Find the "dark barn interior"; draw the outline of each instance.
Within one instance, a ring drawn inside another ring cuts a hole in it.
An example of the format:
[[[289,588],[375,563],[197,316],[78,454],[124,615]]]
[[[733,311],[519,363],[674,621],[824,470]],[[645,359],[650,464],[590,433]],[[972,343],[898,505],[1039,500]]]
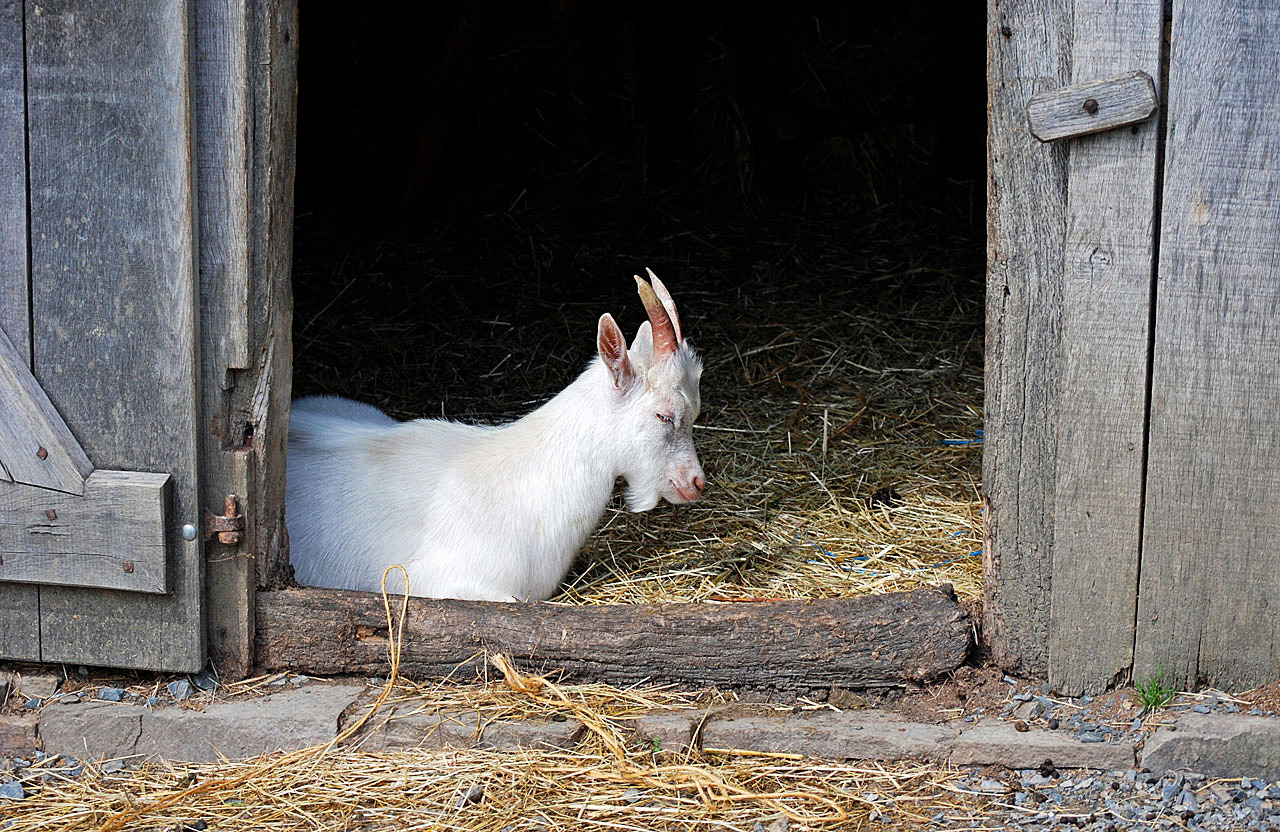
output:
[[[575,569],[563,601],[689,600],[841,595],[950,580],[963,597],[980,595],[977,518],[981,444],[985,97],[983,10],[955,3],[721,2],[522,3],[466,1],[400,7],[314,4],[301,9],[294,335],[294,396],[329,392],[373,403],[395,416],[497,421],[520,416],[567,384],[594,354],[595,320],[610,310],[629,334],[644,318],[631,276],[649,266],[672,288],[689,336],[706,358],[699,448],[711,482],[703,504],[636,515],[613,511]]]

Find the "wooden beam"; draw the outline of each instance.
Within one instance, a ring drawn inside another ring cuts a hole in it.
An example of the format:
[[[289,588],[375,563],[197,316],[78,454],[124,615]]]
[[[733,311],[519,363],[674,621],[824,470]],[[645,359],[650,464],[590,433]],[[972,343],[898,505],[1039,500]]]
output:
[[[1067,153],[1066,144],[1040,144],[1025,128],[1025,106],[1031,95],[1070,83],[1070,5],[1060,0],[987,0],[988,140],[985,438],[983,459],[984,523],[984,635],[996,664],[1032,677],[1048,674],[1048,624],[1057,445],[1055,429],[1059,386]]]
[[[172,478],[166,541],[170,554],[169,593],[159,594],[47,585],[39,590],[43,661],[193,672],[206,665],[203,540],[182,538],[184,524],[199,524],[203,508],[220,508],[221,496],[203,506],[198,498],[199,433],[203,424],[199,394],[199,311],[191,74],[194,43],[194,0],[170,0],[142,5],[121,0],[67,0],[26,14],[33,343],[35,376],[97,467],[111,470],[165,472]]]
[[[501,652],[525,667],[541,672],[563,671],[565,678],[623,684],[658,682],[795,691],[834,685],[861,688],[928,682],[956,669],[965,659],[971,646],[972,619],[951,597],[935,589],[856,598],[731,604],[668,604],[576,606],[410,599],[402,644],[401,672],[412,678],[442,678],[461,669],[466,676],[483,662],[483,651]],[[379,675],[388,670],[387,623],[381,596],[370,593],[321,589],[291,589],[258,592],[256,657],[262,671],[289,669],[318,674],[349,673]],[[391,605],[398,612],[399,597]]]
[[[19,3],[0,3],[0,330],[10,338],[25,367],[30,367],[30,320],[27,248],[27,192],[25,38],[23,24],[23,5]],[[29,661],[39,661],[39,589],[34,586],[0,583],[0,657]],[[0,468],[0,481],[10,479]]]
[[[5,334],[0,332],[0,424],[0,479],[72,494],[83,494],[86,477],[93,471],[93,465],[31,372],[28,363]]]
[[[0,483],[0,581],[104,588],[149,593],[168,592],[166,544],[166,508],[170,481],[168,475],[97,470],[87,478],[83,497],[20,484]]]
[[[1042,142],[1047,142],[1097,133],[1144,121],[1153,115],[1158,104],[1154,81],[1146,72],[1135,70],[1118,76],[1075,84],[1033,96],[1027,104],[1028,125],[1033,136]],[[1086,41],[1092,45],[1095,39],[1091,37]]]
[[[1280,51],[1280,18],[1270,0],[1183,0],[1174,4],[1168,95],[1169,142],[1166,149],[1143,548],[1133,675],[1141,682],[1159,673],[1175,688],[1211,684],[1226,690],[1245,689],[1274,680],[1280,661],[1280,403],[1280,143],[1280,86],[1275,73],[1275,57]]]
[[[1076,138],[1069,146],[1066,238],[1064,242],[1059,403],[1055,409],[1058,443],[1050,609],[1049,681],[1054,690],[1074,696],[1126,681],[1131,667],[1139,558],[1151,298],[1153,271],[1158,121],[1152,120],[1129,129]],[[1163,6],[1161,0],[1117,4],[1108,0],[1075,0],[1072,71],[1077,79],[1094,78],[1135,66],[1159,76]]]

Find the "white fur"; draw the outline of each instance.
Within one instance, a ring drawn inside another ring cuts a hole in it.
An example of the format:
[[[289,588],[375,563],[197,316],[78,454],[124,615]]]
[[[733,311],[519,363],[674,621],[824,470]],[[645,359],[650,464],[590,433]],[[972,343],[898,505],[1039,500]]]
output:
[[[287,518],[295,574],[301,584],[377,591],[385,568],[398,563],[408,571],[412,595],[506,601],[544,599],[555,594],[579,548],[597,526],[619,475],[627,480],[626,502],[631,511],[646,511],[663,498],[676,503],[696,501],[704,477],[692,439],[692,424],[698,413],[701,362],[686,343],[668,358],[654,362],[651,330],[646,322],[626,353],[631,365],[622,373],[602,355],[560,394],[518,421],[494,427],[424,419],[400,423],[371,406],[330,396],[294,401],[288,445]],[[617,326],[607,314],[600,321],[602,333]]]

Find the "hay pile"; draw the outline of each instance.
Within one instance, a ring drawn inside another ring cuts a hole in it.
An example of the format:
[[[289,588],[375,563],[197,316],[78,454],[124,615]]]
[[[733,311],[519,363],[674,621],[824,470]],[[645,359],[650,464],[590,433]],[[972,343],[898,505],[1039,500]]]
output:
[[[705,829],[750,830],[765,822],[774,828],[861,828],[870,820],[893,821],[896,828],[920,828],[940,813],[962,826],[978,817],[989,799],[956,788],[958,773],[919,763],[889,766],[825,763],[783,754],[712,752],[678,758],[627,741],[618,719],[637,712],[696,704],[690,697],[664,690],[617,690],[598,685],[560,687],[544,678],[523,675],[499,655],[491,658],[502,681],[464,685],[398,685],[393,657],[392,676],[362,722],[371,718],[388,702],[415,702],[427,709],[467,704],[489,717],[564,716],[582,720],[590,735],[575,748],[556,751],[362,752],[340,745],[359,729],[358,722],[329,744],[248,761],[189,766],[149,761],[130,771],[98,761],[72,771],[68,762],[52,756],[36,763],[23,775],[28,795],[18,803],[0,803],[0,819],[8,832],[242,829],[266,830],[361,829],[503,830],[527,828],[629,830]]]
[[[615,504],[581,556],[560,600],[564,604],[849,596],[951,582],[962,599],[980,597],[979,480],[982,420],[981,273],[970,239],[940,234],[936,224],[884,214],[855,220],[836,208],[735,225],[713,217],[704,228],[689,216],[651,230],[639,241],[602,222],[591,235],[556,225],[522,229],[519,215],[473,219],[480,228],[447,227],[429,241],[378,241],[359,251],[306,248],[325,269],[299,268],[295,392],[335,392],[380,405],[399,418],[437,417],[490,422],[519,417],[565,386],[593,356],[595,319],[610,310],[630,332],[644,319],[630,276],[648,263],[673,290],[690,338],[704,355],[703,410],[694,434],[710,485],[701,504],[634,515]],[[545,245],[552,268],[530,261]]]
[[[692,76],[658,92],[690,98],[685,153],[653,158],[654,131],[628,72],[598,64],[606,45],[523,8],[489,19],[486,96],[472,154],[459,159],[455,178],[415,206],[300,204],[295,246],[295,394],[334,393],[379,405],[399,418],[437,417],[493,423],[519,417],[562,389],[594,355],[596,319],[609,310],[629,333],[644,319],[630,276],[650,266],[674,292],[687,333],[704,355],[703,410],[695,435],[710,486],[702,504],[629,516],[616,505],[582,555],[559,602],[575,604],[845,596],[951,582],[962,599],[980,596],[978,492],[982,390],[983,249],[974,176],[982,176],[981,73],[965,86],[952,74],[955,31],[933,7],[826,9],[820,17],[784,12],[761,33],[785,85],[754,90],[785,97],[751,133],[744,63],[728,21],[689,13]],[[368,235],[351,231],[351,214],[380,218]],[[648,166],[664,158],[673,165],[659,178]],[[771,135],[772,152],[753,145]],[[980,32],[982,15],[965,18]]]

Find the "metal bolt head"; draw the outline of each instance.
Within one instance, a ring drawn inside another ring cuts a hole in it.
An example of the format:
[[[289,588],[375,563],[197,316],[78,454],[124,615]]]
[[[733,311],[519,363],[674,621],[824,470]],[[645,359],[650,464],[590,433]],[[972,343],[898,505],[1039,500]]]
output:
[[[56,510],[52,509],[48,509],[45,513],[46,517],[49,521],[53,521],[57,519],[57,515]]]
[[[124,561],[123,564],[123,572],[131,574],[134,570],[134,563],[131,561]]]
[[[188,541],[192,541],[196,539],[198,533],[196,527],[191,524],[185,524],[182,528],[181,533],[183,538]]]
[[[36,455],[39,459],[43,460],[48,457],[48,453],[47,449],[42,446],[37,449]]]
[[[1097,111],[1099,106],[1097,100],[1093,98],[1088,98],[1083,103],[1083,108],[1087,113],[1092,115]]]

